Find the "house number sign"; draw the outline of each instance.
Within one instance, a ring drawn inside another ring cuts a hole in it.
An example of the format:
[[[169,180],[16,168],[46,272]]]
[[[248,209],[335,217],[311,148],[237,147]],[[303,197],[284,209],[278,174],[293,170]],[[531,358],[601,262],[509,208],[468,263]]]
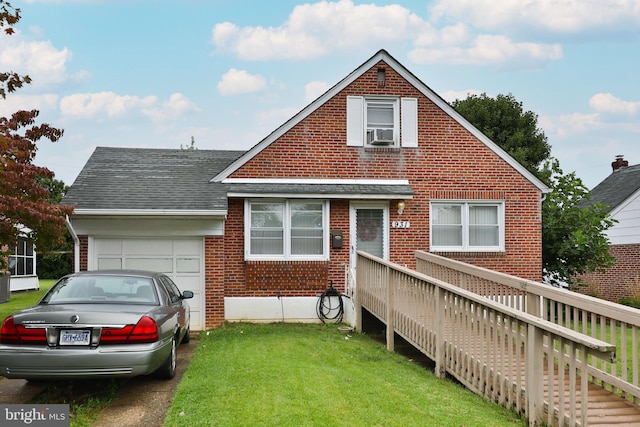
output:
[[[393,221],[392,224],[392,228],[410,228],[410,222],[408,221]]]

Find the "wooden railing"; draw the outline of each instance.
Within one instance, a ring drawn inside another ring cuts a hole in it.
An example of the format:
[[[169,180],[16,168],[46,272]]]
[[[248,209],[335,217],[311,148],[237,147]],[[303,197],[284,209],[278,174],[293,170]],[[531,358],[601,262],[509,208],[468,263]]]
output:
[[[478,394],[525,415],[533,426],[546,421],[549,425],[568,424],[574,426],[587,424],[587,400],[589,391],[588,374],[591,362],[598,361],[610,363],[615,346],[481,296],[447,282],[358,251],[356,275],[357,290],[356,305],[356,329],[362,331],[362,308],[367,310],[386,324],[387,346],[392,351],[396,333],[434,361],[436,374],[442,376],[448,373]]]
[[[594,383],[623,396],[635,404],[640,403],[640,392],[639,373],[640,365],[639,354],[640,310],[577,293],[481,268],[418,250],[417,255],[417,270],[429,276],[437,278],[493,300],[506,304],[511,307],[587,335],[616,345],[616,359],[593,361],[589,364],[588,373]]]

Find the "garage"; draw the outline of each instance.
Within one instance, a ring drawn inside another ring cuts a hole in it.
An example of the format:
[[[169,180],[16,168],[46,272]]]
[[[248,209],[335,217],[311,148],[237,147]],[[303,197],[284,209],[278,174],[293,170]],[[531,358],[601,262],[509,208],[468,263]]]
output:
[[[204,310],[204,277],[203,238],[173,238],[169,239],[155,238],[95,238],[89,242],[89,251],[92,264],[91,269],[103,270],[108,269],[136,269],[156,271],[164,273],[171,277],[181,290],[190,290],[194,292],[194,298],[188,301],[191,308],[191,321],[190,326],[192,331],[203,330],[205,325]]]

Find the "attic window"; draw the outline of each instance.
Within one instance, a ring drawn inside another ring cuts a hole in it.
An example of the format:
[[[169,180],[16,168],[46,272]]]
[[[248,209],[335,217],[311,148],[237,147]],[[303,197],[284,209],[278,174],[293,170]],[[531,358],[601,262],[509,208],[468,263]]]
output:
[[[378,145],[389,146],[396,145],[399,115],[397,99],[378,99],[374,98],[365,100],[366,104],[366,145]]]
[[[409,147],[414,148],[418,147],[418,128],[417,124],[418,98],[402,98],[391,96],[347,96],[347,145],[357,147]]]

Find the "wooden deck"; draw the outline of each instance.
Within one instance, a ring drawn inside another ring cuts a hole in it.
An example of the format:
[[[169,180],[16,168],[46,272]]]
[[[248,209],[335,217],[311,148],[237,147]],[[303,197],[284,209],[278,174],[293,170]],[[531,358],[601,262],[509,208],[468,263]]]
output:
[[[436,375],[451,375],[472,391],[527,417],[531,425],[606,426],[640,426],[640,389],[637,385],[637,359],[632,356],[637,347],[636,338],[629,338],[632,349],[627,348],[627,344],[616,346],[605,341],[498,302],[439,279],[379,259],[359,252],[355,295],[358,330],[362,331],[362,310],[366,310],[385,324],[387,347],[393,351],[395,337],[400,336],[434,362]],[[584,313],[585,319],[594,319],[594,330],[610,325],[619,330],[620,320],[605,322],[602,318]],[[506,299],[523,301],[531,296],[521,294]],[[461,277],[449,270],[440,277]],[[621,353],[624,346],[624,360],[615,359],[616,353]],[[613,342],[620,338],[621,332],[613,332]],[[483,287],[493,293],[498,292],[493,288]],[[501,289],[501,300],[507,296]],[[639,332],[630,326],[624,328]]]

